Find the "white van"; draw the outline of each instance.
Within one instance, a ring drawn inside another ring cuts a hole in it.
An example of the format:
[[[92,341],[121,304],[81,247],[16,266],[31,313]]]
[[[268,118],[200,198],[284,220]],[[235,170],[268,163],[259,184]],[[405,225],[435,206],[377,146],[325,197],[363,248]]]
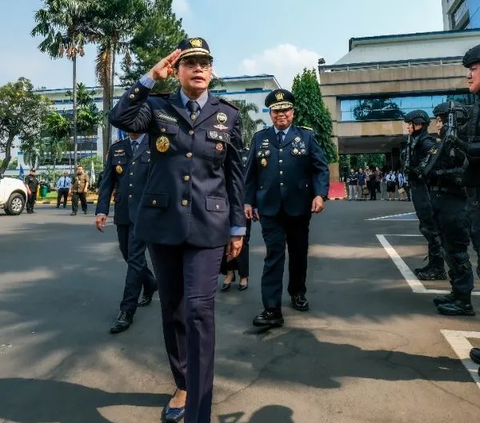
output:
[[[24,209],[27,199],[27,187],[21,180],[0,175],[0,208],[3,208],[8,215],[20,215]]]

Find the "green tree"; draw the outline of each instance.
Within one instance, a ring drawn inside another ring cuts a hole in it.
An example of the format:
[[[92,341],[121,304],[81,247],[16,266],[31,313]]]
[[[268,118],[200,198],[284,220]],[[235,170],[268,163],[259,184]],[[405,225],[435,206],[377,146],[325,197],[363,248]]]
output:
[[[77,116],[77,122],[78,132],[84,136],[89,136],[96,135],[98,130],[98,126],[102,124],[103,120],[103,116],[96,105],[94,98],[96,94],[96,90],[88,90],[86,86],[82,83],[78,83],[77,88],[77,99],[78,105]],[[67,91],[66,96],[71,99],[73,95],[71,91]]]
[[[292,91],[295,98],[295,109],[294,124],[300,126],[306,126],[312,128],[319,143],[322,147],[329,163],[336,162],[338,158],[337,150],[332,139],[332,122],[330,113],[324,103],[322,97],[320,87],[315,70],[304,69],[302,74],[295,77],[293,82]]]
[[[93,30],[90,40],[97,45],[96,72],[97,78],[102,88],[103,104],[103,120],[102,133],[104,158],[108,150],[112,136],[112,128],[108,121],[107,116],[113,105],[114,81],[116,56],[123,53],[129,62],[132,37],[139,25],[144,22],[150,0],[104,0],[95,3],[95,12],[92,21]]]
[[[13,143],[16,137],[20,140],[20,147],[24,152],[36,150],[41,142],[45,124],[45,120],[51,106],[51,102],[46,97],[33,93],[33,86],[29,80],[24,78],[19,78],[16,82],[6,84],[0,88],[0,151],[4,153],[5,157],[0,168],[0,175],[4,172],[11,160],[11,151]]]
[[[136,28],[130,43],[131,55],[126,55],[122,65],[124,71],[124,75],[121,79],[123,84],[130,86],[134,84],[138,79],[150,70],[161,58],[165,57],[173,51],[183,39],[187,38],[187,34],[182,28],[182,19],[178,19],[172,11],[172,0],[153,0],[148,2],[147,7],[147,12],[144,18]],[[177,79],[169,78],[168,80],[158,81],[153,90],[155,92],[171,92],[178,87]]]
[[[47,53],[53,58],[62,58],[65,56],[72,61],[73,111],[73,128],[74,160],[75,166],[77,162],[77,128],[76,130],[77,116],[76,88],[77,56],[84,56],[84,46],[88,41],[92,31],[90,24],[94,15],[93,5],[96,4],[90,0],[43,0],[43,8],[39,10],[35,13],[35,20],[36,24],[31,33],[32,36],[41,36],[45,37],[38,47],[40,51]]]
[[[238,100],[232,100],[232,103],[239,107],[240,121],[240,128],[244,147],[250,146],[254,133],[258,131],[259,125],[265,125],[265,122],[261,119],[253,119],[250,114],[250,112],[257,113],[259,112],[257,105],[253,103],[248,103],[244,101]]]
[[[64,115],[55,111],[47,115],[45,125],[46,136],[44,139],[45,148],[43,152],[44,154],[44,159],[47,159],[53,163],[53,172],[55,172],[55,168],[58,161],[62,159],[69,146],[71,127],[69,120]]]
[[[18,159],[14,158],[13,161],[12,159],[8,166],[8,170],[16,170],[18,166]]]

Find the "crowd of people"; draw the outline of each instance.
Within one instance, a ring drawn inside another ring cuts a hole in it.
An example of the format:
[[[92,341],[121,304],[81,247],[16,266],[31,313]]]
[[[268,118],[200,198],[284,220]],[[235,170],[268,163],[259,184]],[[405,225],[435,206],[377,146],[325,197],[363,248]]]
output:
[[[407,175],[400,170],[381,170],[377,167],[371,166],[364,169],[360,168],[357,170],[351,169],[349,174],[344,176],[344,181],[348,189],[347,197],[349,201],[358,200],[390,200],[411,201],[410,192],[410,188]]]

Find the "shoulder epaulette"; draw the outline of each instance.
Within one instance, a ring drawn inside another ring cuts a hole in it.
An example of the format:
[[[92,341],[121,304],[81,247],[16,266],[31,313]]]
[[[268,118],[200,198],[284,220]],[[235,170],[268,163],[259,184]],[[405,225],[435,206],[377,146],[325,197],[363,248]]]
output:
[[[122,140],[123,142],[123,139],[119,139],[117,140],[113,142],[112,141],[112,145],[114,145],[121,142]]]
[[[223,98],[219,97],[218,99],[220,102],[225,104],[228,105],[236,110],[239,110],[239,107],[234,104],[229,102]]]
[[[149,94],[149,97],[160,97],[165,98],[170,97],[172,93],[168,92],[163,92],[161,93],[153,93]]]
[[[313,131],[313,129],[309,127],[305,126],[303,126],[299,125],[299,127],[306,130]]]
[[[270,127],[267,127],[263,128],[255,132],[253,135],[255,135],[267,130],[271,128]]]

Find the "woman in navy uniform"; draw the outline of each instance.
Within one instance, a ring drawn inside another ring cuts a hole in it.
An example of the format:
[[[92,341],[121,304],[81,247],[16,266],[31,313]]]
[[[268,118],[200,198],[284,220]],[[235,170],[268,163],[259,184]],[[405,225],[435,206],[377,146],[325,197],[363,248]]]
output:
[[[214,301],[222,257],[225,252],[229,260],[237,257],[242,247],[242,238],[246,231],[243,208],[244,190],[242,164],[239,152],[242,146],[238,109],[207,92],[212,76],[212,58],[207,42],[200,38],[191,38],[183,41],[176,50],[153,67],[150,72],[124,94],[110,114],[110,122],[116,127],[129,132],[148,133],[150,137],[151,167],[138,212],[136,227],[137,236],[147,242],[159,287],[165,344],[177,390],[164,411],[166,421],[178,421],[185,415],[185,423],[210,423],[214,367],[214,346],[215,342]],[[176,94],[149,98],[150,90],[156,81],[173,75],[178,78],[181,88]]]
[[[266,97],[265,104],[270,110],[273,127],[259,131],[254,135],[247,164],[245,212],[247,219],[259,218],[267,250],[262,277],[262,296],[264,311],[255,318],[253,324],[257,326],[281,326],[284,322],[281,310],[282,294],[282,283],[285,259],[285,249],[288,244],[289,260],[289,283],[288,290],[293,308],[299,311],[306,311],[309,307],[306,297],[306,281],[309,225],[312,213],[318,213],[323,210],[329,187],[329,171],[325,156],[312,130],[292,125],[294,114],[294,96],[287,90],[279,89],[273,91]]]

